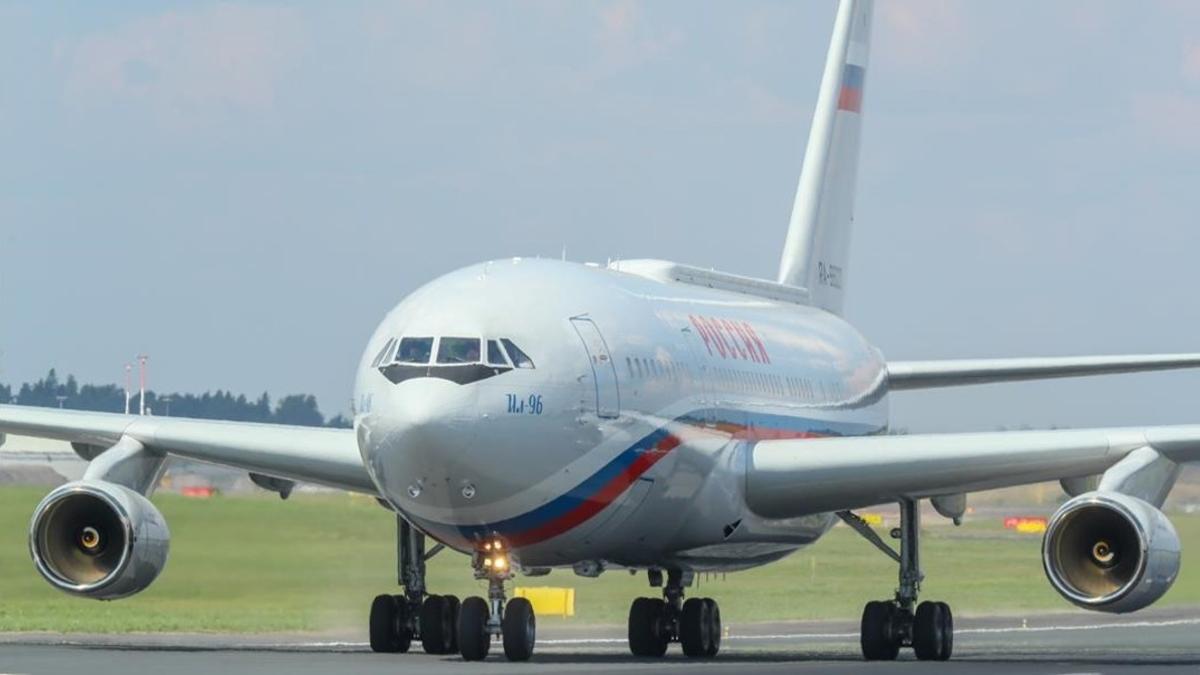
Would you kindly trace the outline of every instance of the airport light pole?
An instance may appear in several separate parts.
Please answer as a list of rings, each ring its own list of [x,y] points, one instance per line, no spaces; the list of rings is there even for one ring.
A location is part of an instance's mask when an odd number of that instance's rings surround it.
[[[124,393],[124,415],[130,415],[130,406],[132,395],[132,364],[126,363],[124,367],[125,374]]]
[[[146,384],[146,372],[148,356],[144,354],[140,354],[136,357],[139,363],[139,378],[140,382],[139,399],[139,415],[145,416],[146,412],[145,402]]]

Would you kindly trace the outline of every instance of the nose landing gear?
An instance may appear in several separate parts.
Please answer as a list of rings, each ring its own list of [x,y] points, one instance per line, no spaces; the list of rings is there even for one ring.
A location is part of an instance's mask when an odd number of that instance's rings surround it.
[[[861,523],[848,522],[878,546],[887,550],[899,563],[899,585],[894,600],[868,602],[864,609],[861,622],[861,649],[866,660],[895,660],[902,646],[911,646],[917,659],[944,661],[949,659],[953,650],[953,618],[949,605],[941,602],[917,602],[920,584],[923,580],[918,554],[919,532],[919,504],[913,500],[905,500],[900,503],[901,523],[893,535],[900,539],[900,553],[897,557],[886,544],[875,540],[861,529]]]
[[[676,570],[669,570],[662,598],[637,598],[632,602],[628,622],[628,643],[633,656],[663,657],[670,642],[679,642],[685,655],[694,658],[712,657],[719,653],[722,629],[719,607],[711,598],[691,598],[684,601],[684,587],[690,584],[691,574]],[[652,586],[662,586],[662,570],[650,570],[649,575]]]
[[[497,537],[480,543],[471,557],[476,579],[485,579],[489,582],[488,598],[470,597],[463,601],[457,628],[458,645],[465,661],[483,660],[488,655],[493,636],[501,637],[505,656],[511,661],[525,661],[532,657],[536,636],[536,620],[532,604],[525,598],[506,599],[504,583],[513,577],[512,563],[505,543]]]

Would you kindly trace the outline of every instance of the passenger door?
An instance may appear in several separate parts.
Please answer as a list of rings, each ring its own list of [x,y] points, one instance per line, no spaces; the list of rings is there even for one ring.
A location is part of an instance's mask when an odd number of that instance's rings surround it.
[[[595,388],[597,415],[603,418],[614,418],[619,416],[619,395],[616,370],[605,341],[599,329],[591,319],[584,317],[572,317],[570,321],[582,341],[591,366]]]

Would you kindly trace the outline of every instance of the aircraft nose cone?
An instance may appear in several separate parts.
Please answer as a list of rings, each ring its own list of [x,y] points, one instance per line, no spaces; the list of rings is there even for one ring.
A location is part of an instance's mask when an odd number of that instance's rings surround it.
[[[372,431],[366,460],[378,484],[392,500],[405,505],[419,505],[427,508],[449,507],[452,493],[460,492],[464,486],[456,485],[453,477],[471,452],[475,435],[475,403],[472,389],[442,379],[424,378],[402,382],[375,404],[376,423]]]

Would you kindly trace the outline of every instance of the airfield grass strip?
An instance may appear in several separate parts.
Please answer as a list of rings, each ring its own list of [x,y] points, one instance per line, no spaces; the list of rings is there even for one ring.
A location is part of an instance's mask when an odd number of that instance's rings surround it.
[[[260,632],[340,630],[365,631],[367,609],[374,594],[395,591],[394,519],[370,499],[338,494],[299,494],[284,502],[273,496],[218,496],[203,501],[165,493],[154,497],[172,532],[171,556],[163,575],[147,591],[128,599],[108,603],[70,597],[51,588],[37,575],[28,556],[27,530],[30,513],[46,490],[34,488],[0,487],[0,631],[115,632]],[[701,579],[693,594],[717,598],[726,624],[785,619],[857,619],[864,601],[890,597],[896,582],[894,565],[851,531],[841,525],[813,547],[763,568]],[[959,615],[1071,609],[1045,581],[1039,558],[1040,535],[1016,535],[1003,529],[996,517],[969,522],[959,529],[935,523],[926,527],[922,555],[926,576],[922,597],[948,601]],[[518,578],[518,585],[575,587],[577,614],[572,620],[542,617],[540,621],[579,624],[624,624],[632,598],[652,594],[644,577],[613,569],[597,579],[580,578],[558,569],[547,577]],[[1186,552],[1180,578],[1159,605],[1200,605],[1200,567],[1190,555],[1200,556],[1200,515],[1172,514]],[[471,578],[467,557],[447,551],[430,561],[428,583],[437,593],[486,594],[482,585]]]

